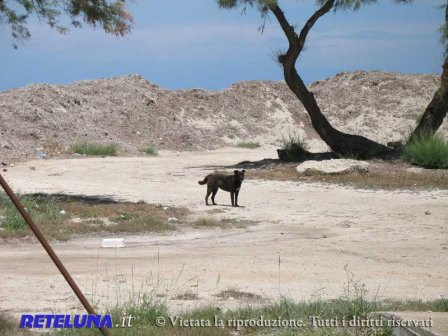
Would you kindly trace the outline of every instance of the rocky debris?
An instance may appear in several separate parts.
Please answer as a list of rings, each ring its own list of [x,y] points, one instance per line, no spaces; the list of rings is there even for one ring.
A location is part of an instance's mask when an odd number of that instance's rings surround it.
[[[335,174],[344,174],[349,173],[355,171],[363,172],[367,172],[369,167],[369,163],[364,161],[360,161],[349,159],[330,159],[332,160],[312,161],[307,161],[299,165],[296,169],[299,173],[303,173],[305,174],[310,173]]]
[[[342,228],[351,228],[354,223],[347,220],[346,220],[342,222],[337,224],[337,226],[341,227]]]
[[[149,146],[159,149],[180,150],[195,150],[212,149],[236,144],[240,141],[255,141],[263,145],[270,144],[280,145],[282,136],[300,135],[320,151],[327,149],[313,129],[305,110],[283,81],[252,81],[237,83],[223,90],[211,91],[198,89],[178,90],[166,90],[136,74],[122,77],[81,81],[66,85],[33,84],[25,87],[0,92],[0,159],[5,160],[60,156],[70,152],[68,147],[77,142],[115,143],[121,155],[136,155]],[[309,87],[314,94],[323,112],[334,126],[343,131],[366,136],[382,143],[402,140],[412,127],[431,99],[439,84],[438,76],[431,75],[405,75],[393,73],[359,71],[352,73],[341,73],[334,77],[313,83]],[[448,127],[446,121],[442,127],[442,134],[448,134]]]

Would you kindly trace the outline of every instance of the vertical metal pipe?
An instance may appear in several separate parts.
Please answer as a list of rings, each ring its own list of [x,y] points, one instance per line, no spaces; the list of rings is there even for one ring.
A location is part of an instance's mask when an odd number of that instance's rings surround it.
[[[22,216],[25,221],[33,232],[48,254],[52,260],[74,292],[85,308],[89,314],[96,315],[96,313],[91,305],[67,270],[50,245],[47,240],[36,225],[17,197],[4,179],[0,173],[0,183],[6,193]],[[104,336],[110,336],[108,329],[104,328],[98,328]]]

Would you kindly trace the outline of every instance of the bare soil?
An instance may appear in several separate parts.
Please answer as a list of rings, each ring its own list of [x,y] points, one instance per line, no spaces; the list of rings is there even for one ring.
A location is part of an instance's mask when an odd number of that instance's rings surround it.
[[[126,248],[101,249],[101,237],[93,236],[53,243],[54,248],[87,296],[100,307],[124,302],[137,293],[149,293],[167,302],[173,311],[209,303],[220,308],[231,307],[244,303],[258,303],[284,296],[297,300],[340,297],[348,284],[347,267],[365,287],[371,299],[431,299],[446,295],[448,287],[448,227],[448,190],[389,191],[357,189],[327,184],[248,179],[243,183],[239,198],[240,208],[230,207],[230,195],[222,190],[217,195],[217,206],[205,206],[205,188],[196,182],[215,169],[232,171],[231,165],[246,160],[254,161],[275,157],[275,150],[268,148],[254,149],[224,148],[212,151],[175,152],[163,151],[156,157],[134,157],[40,160],[18,163],[3,174],[15,190],[24,193],[42,192],[105,196],[135,202],[140,201],[189,208],[193,217],[228,218],[253,221],[258,224],[232,229],[223,229],[218,227],[197,229],[179,224],[176,231],[165,234],[125,235]],[[19,313],[81,310],[80,306],[70,289],[38,243],[17,241],[2,242],[0,246],[0,309]],[[226,292],[249,293],[242,296],[218,295]]]

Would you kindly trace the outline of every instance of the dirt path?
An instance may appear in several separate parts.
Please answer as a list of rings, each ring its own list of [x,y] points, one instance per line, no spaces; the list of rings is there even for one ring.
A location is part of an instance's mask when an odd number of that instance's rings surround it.
[[[245,180],[240,195],[240,208],[229,207],[230,195],[220,191],[217,196],[218,207],[206,207],[204,203],[205,187],[197,184],[215,165],[230,165],[243,160],[258,160],[275,155],[272,150],[249,150],[233,148],[207,152],[162,153],[157,157],[79,159],[75,160],[44,160],[18,164],[5,173],[5,177],[18,192],[57,192],[92,195],[113,195],[120,199],[189,207],[195,216],[218,216],[253,220],[260,223],[243,229],[224,230],[220,229],[197,230],[183,227],[167,235],[145,235],[126,237],[127,247],[122,249],[100,249],[101,237],[77,239],[64,243],[54,243],[54,247],[83,290],[97,303],[102,305],[125,301],[132,293],[149,292],[165,298],[173,310],[210,303],[220,307],[231,307],[241,302],[234,299],[221,300],[214,295],[230,288],[275,299],[282,295],[298,300],[314,297],[339,297],[348,281],[345,264],[366,287],[369,295],[384,298],[436,298],[448,293],[448,191],[402,192],[357,190],[335,186],[254,180]],[[0,309],[16,313],[59,310],[65,312],[79,308],[79,304],[62,278],[38,244],[20,243],[3,243],[0,247]],[[197,300],[176,300],[176,295],[186,293],[198,294]]]

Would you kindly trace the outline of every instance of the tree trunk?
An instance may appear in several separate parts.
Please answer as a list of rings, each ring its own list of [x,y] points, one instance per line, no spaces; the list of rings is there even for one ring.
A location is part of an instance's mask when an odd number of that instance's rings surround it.
[[[345,156],[364,159],[381,156],[386,154],[390,154],[394,151],[388,147],[361,136],[344,133],[334,128],[322,113],[318,105],[313,93],[309,91],[296,71],[294,66],[288,64],[284,64],[284,70],[285,80],[291,90],[302,103],[310,117],[312,125],[323,141],[335,152]]]
[[[316,21],[330,10],[334,4],[334,0],[327,0],[325,4],[308,19],[298,36],[293,27],[289,24],[283,12],[276,2],[268,6],[277,19],[289,42],[289,48],[285,55],[279,55],[278,60],[283,66],[285,80],[288,86],[291,90],[302,103],[309,115],[313,126],[316,131],[322,139],[333,151],[345,156],[353,157],[363,159],[381,156],[394,153],[393,149],[363,137],[344,133],[332,127],[321,111],[318,105],[313,93],[309,91],[296,71],[296,62],[303,48],[308,33]]]
[[[421,134],[425,134],[431,135],[435,133],[441,125],[447,113],[448,109],[448,56],[447,56],[443,65],[443,71],[441,77],[441,83],[439,89],[437,90],[430,103],[427,107],[419,123],[411,135],[408,141],[410,141]]]

